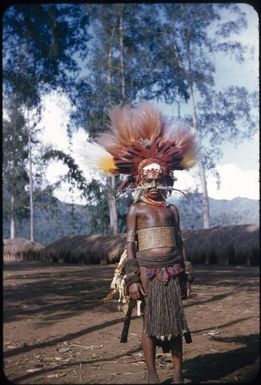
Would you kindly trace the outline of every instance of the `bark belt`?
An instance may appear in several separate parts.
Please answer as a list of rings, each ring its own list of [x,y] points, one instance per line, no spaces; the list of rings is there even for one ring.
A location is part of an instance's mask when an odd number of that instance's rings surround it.
[[[180,254],[179,250],[176,250],[170,254],[166,256],[159,256],[153,257],[155,256],[147,257],[142,257],[138,251],[137,256],[137,260],[140,268],[141,267],[148,267],[146,268],[155,267],[165,267],[170,266],[177,263],[184,265],[184,262],[182,257]]]

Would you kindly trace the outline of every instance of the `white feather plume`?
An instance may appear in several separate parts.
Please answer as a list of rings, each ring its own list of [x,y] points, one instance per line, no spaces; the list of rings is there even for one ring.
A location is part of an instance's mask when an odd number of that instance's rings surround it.
[[[80,161],[82,168],[96,170],[109,175],[117,174],[117,168],[114,163],[113,156],[104,148],[95,142],[86,141],[82,141],[75,144],[74,149],[75,155]]]

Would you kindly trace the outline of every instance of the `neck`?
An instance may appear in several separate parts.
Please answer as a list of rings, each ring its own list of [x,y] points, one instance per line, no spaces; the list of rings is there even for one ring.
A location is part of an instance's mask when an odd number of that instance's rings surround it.
[[[142,195],[140,199],[145,203],[150,204],[155,206],[166,207],[168,204],[164,198],[158,199],[156,200],[146,196],[147,195]]]
[[[152,201],[159,202],[165,201],[166,200],[164,196],[162,195],[161,195],[156,198],[152,198],[148,196],[145,194],[143,194],[142,197],[146,199],[148,199]]]

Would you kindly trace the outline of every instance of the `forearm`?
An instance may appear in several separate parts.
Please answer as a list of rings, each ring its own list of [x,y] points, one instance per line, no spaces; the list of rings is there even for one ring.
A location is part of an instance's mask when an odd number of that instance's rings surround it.
[[[185,273],[189,282],[192,282],[194,278],[193,274],[193,270],[192,265],[188,258],[184,248],[184,245],[182,249],[184,263],[185,265]]]
[[[130,232],[130,230],[127,234],[127,258],[130,259],[135,259],[136,257],[136,253],[135,238],[136,240],[135,234],[134,232]]]
[[[137,283],[140,282],[140,275],[138,263],[136,257],[136,251],[135,238],[136,232],[132,231],[128,231],[127,236],[127,259],[125,263],[124,269],[126,276],[126,281],[127,287],[133,283]]]

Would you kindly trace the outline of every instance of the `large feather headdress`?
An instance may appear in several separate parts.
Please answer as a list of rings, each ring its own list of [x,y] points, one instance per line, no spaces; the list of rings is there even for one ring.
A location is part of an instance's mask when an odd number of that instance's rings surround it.
[[[169,175],[175,170],[181,170],[190,168],[196,163],[197,145],[195,136],[188,128],[181,126],[174,128],[166,121],[160,111],[153,104],[143,101],[136,107],[118,105],[110,109],[109,114],[109,123],[108,132],[99,135],[96,142],[88,142],[86,148],[86,156],[90,165],[106,174],[113,175],[126,174],[130,176],[128,180],[138,180],[142,168],[147,166],[152,163],[159,164],[165,176]]]

